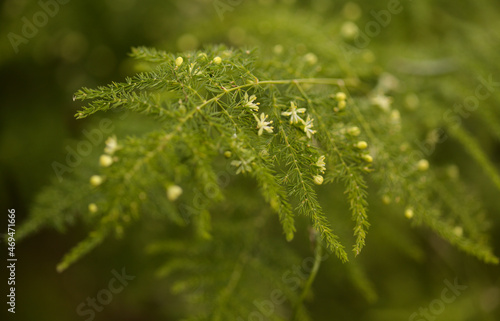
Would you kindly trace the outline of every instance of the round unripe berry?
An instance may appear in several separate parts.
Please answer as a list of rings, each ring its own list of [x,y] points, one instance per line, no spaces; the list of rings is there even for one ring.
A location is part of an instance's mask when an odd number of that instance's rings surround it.
[[[454,234],[458,236],[459,237],[463,236],[463,228],[460,226],[456,226],[453,230]]]
[[[357,148],[360,149],[364,150],[365,149],[369,146],[368,145],[365,141],[359,141],[356,145]]]
[[[96,187],[102,184],[103,180],[104,179],[100,176],[98,175],[94,175],[92,176],[91,176],[90,180],[90,184],[95,187]]]
[[[373,157],[371,156],[372,155],[366,154],[362,156],[363,160],[367,162],[368,163],[372,163],[373,161]]]
[[[426,171],[429,167],[429,163],[426,159],[422,159],[417,163],[417,167],[419,171]]]
[[[218,65],[218,63],[219,65],[222,61],[221,57],[218,56],[214,58],[213,61],[214,63]]]
[[[181,57],[177,57],[175,61],[176,66],[178,66],[178,67],[182,65],[183,61],[183,58]]]
[[[414,214],[414,212],[412,208],[407,208],[404,213],[405,217],[409,219],[413,218]]]
[[[180,186],[176,185],[172,185],[167,188],[167,197],[170,201],[174,201],[178,199],[178,198],[183,192],[182,188]]]
[[[90,213],[96,213],[98,210],[98,208],[96,204],[95,203],[91,203],[88,205],[88,209]]]
[[[105,167],[109,167],[113,162],[113,158],[111,156],[104,154],[100,156],[99,161],[100,166]]]
[[[343,92],[337,92],[335,96],[335,99],[340,102],[341,101],[345,101],[347,97],[345,93]]]
[[[323,176],[319,175],[317,175],[313,177],[314,182],[316,185],[320,185],[322,184],[324,180]]]
[[[347,132],[348,134],[354,136],[359,136],[360,134],[360,129],[356,126],[354,126],[349,128],[348,127]]]
[[[304,57],[304,59],[308,64],[312,65],[316,64],[318,60],[317,56],[313,53],[307,53]]]

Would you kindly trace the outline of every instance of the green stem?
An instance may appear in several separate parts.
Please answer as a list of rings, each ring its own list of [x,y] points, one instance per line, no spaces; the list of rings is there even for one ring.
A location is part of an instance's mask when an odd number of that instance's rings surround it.
[[[321,244],[321,238],[316,237],[316,242],[314,259],[314,264],[311,272],[303,289],[298,301],[295,306],[293,314],[292,321],[297,321],[300,310],[302,308],[302,304],[310,290],[311,287],[314,281],[322,261],[323,248]]]

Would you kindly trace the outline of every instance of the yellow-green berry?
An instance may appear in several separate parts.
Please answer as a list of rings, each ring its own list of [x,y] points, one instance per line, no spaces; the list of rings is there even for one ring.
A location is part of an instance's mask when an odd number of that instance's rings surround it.
[[[222,61],[221,57],[218,56],[214,58],[213,61],[214,63],[218,65],[218,63],[219,65]]]
[[[319,175],[317,175],[313,177],[314,182],[316,185],[320,185],[322,184],[324,180],[323,176]]]
[[[414,212],[412,208],[407,208],[404,213],[405,217],[409,219],[413,218],[414,214]]]
[[[417,167],[419,171],[426,171],[429,167],[429,163],[426,159],[422,159],[417,163]]]
[[[316,64],[318,60],[317,56],[313,53],[307,53],[304,57],[304,59],[308,64],[312,65]]]
[[[349,22],[345,22],[341,27],[341,31],[340,32],[342,36],[346,39],[350,40],[354,39],[358,36],[359,32],[359,28],[358,27],[354,22],[348,21]]]
[[[348,127],[347,132],[348,134],[354,136],[359,136],[360,134],[360,129],[358,127],[354,126],[349,128]]]
[[[335,99],[340,102],[341,101],[345,101],[347,97],[345,93],[343,92],[337,92],[335,96]]]
[[[182,188],[180,186],[176,185],[172,185],[167,188],[167,197],[170,201],[174,201],[178,199],[178,198],[183,192]]]
[[[96,204],[95,203],[91,203],[88,205],[88,209],[90,213],[96,213],[98,210],[98,208]]]
[[[104,179],[100,176],[98,175],[94,175],[92,176],[91,176],[90,180],[90,184],[95,187],[96,187],[102,184],[103,180]]]
[[[228,150],[229,151],[225,151],[224,154],[224,155],[226,158],[230,158],[232,156],[232,152]]]
[[[372,156],[368,154],[363,154],[365,155],[362,155],[363,160],[369,163],[372,163],[373,162],[373,158]]]
[[[176,66],[178,66],[178,67],[182,65],[183,61],[183,58],[181,57],[177,57],[175,61]]]
[[[110,156],[106,154],[104,154],[100,156],[99,161],[100,166],[105,167],[109,167],[113,162],[113,158]]]
[[[365,141],[359,141],[356,145],[357,148],[360,149],[364,150],[365,149],[369,146],[368,145]]]

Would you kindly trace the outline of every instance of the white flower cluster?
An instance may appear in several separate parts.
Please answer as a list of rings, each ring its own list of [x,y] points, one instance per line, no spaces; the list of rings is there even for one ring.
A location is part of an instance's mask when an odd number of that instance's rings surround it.
[[[313,120],[308,114],[305,121],[297,114],[303,114],[306,112],[306,108],[297,108],[297,105],[292,100],[290,108],[286,111],[281,113],[282,116],[290,117],[290,124],[300,125],[308,138],[312,138],[312,135],[316,133],[316,130],[312,130],[314,118]]]

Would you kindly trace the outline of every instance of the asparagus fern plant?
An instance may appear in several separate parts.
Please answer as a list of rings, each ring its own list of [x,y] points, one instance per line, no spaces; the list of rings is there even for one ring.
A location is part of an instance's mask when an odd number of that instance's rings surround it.
[[[173,54],[150,48],[133,48],[131,56],[148,63],[149,69],[121,82],[91,89],[83,88],[75,94],[74,99],[89,102],[75,115],[79,119],[114,110],[142,114],[154,120],[148,129],[137,135],[110,136],[106,141],[103,153],[88,164],[41,193],[31,216],[20,232],[23,237],[44,226],[61,228],[78,220],[84,221],[91,231],[88,237],[67,254],[57,268],[61,272],[113,235],[121,236],[135,222],[142,220],[160,220],[167,230],[182,230],[186,233],[163,233],[161,239],[151,239],[147,252],[164,258],[165,263],[158,268],[159,275],[175,275],[174,289],[195,302],[186,320],[233,320],[253,312],[252,301],[276,288],[287,303],[273,309],[273,320],[309,319],[303,304],[322,259],[331,252],[342,262],[354,259],[368,242],[369,218],[368,189],[389,206],[394,206],[415,225],[424,225],[458,248],[488,263],[499,263],[488,242],[484,213],[455,174],[443,177],[443,171],[423,157],[411,143],[417,135],[411,123],[392,102],[396,78],[372,67],[372,59],[359,58],[358,67],[365,71],[357,75],[345,72],[334,56],[290,50],[277,46],[272,53],[218,46],[203,50]],[[309,225],[315,255],[307,279],[287,277],[278,267],[291,266],[297,258],[290,243],[298,231],[305,231]],[[351,218],[351,235],[342,235],[335,228],[347,218]],[[348,210],[327,200],[337,194],[345,194]],[[463,140],[483,162],[489,162],[474,142]],[[456,137],[468,137],[456,126]],[[493,180],[499,179],[496,170],[490,165]],[[411,95],[406,104],[417,104]],[[281,232],[272,227],[279,221]],[[268,282],[254,282],[262,277]]]

